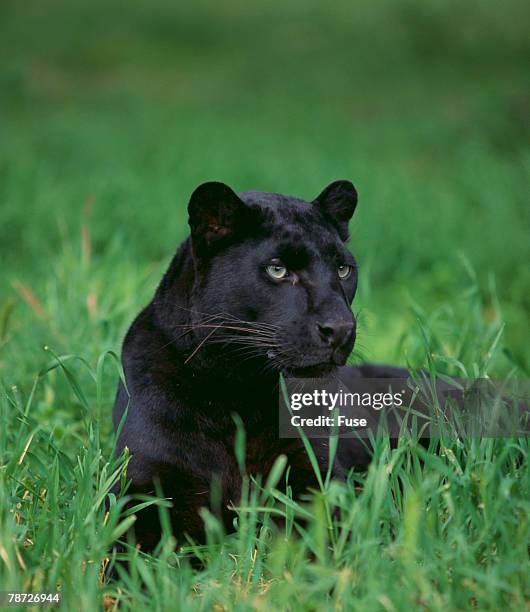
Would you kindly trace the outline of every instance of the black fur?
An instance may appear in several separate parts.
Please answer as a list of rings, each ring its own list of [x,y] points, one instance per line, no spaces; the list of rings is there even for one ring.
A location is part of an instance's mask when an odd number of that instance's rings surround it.
[[[290,482],[296,495],[317,483],[301,441],[279,439],[277,430],[279,373],[312,376],[339,371],[344,381],[361,376],[404,376],[404,370],[371,367],[343,368],[355,342],[355,322],[350,307],[357,288],[357,266],[344,244],[348,236],[348,223],[357,203],[357,192],[349,181],[338,181],[327,187],[312,203],[279,194],[248,192],[237,195],[223,183],[206,183],[197,188],[189,202],[190,237],[179,247],[151,302],[136,318],[124,341],[122,358],[128,392],[120,384],[114,412],[114,423],[117,427],[129,402],[128,413],[117,444],[120,451],[127,445],[132,456],[127,475],[132,481],[130,492],[154,493],[153,481],[159,478],[165,496],[172,498],[171,517],[175,534],[181,541],[185,533],[200,541],[204,533],[198,512],[201,506],[209,506],[213,478],[219,478],[222,499],[218,512],[229,529],[233,518],[228,507],[238,501],[242,482],[234,451],[234,412],[241,416],[247,435],[247,472],[266,475],[279,453],[286,454],[291,465]],[[137,539],[145,549],[155,546],[160,535],[156,509],[140,512],[135,528]],[[332,471],[336,478],[343,478],[344,467],[367,465],[369,458],[362,445],[350,447],[342,456],[345,466],[337,459]],[[323,472],[327,470],[328,447],[318,440],[312,440]],[[273,279],[266,270],[270,264],[289,269],[286,278]],[[339,278],[338,267],[345,265],[352,267],[347,279]]]

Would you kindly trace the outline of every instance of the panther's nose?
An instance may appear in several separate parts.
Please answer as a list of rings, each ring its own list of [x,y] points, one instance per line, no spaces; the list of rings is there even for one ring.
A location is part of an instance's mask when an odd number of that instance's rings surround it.
[[[317,323],[318,332],[322,340],[334,348],[337,348],[343,345],[346,341],[350,339],[355,329],[355,322],[351,321],[345,321],[341,319],[334,321],[326,321],[322,323]]]

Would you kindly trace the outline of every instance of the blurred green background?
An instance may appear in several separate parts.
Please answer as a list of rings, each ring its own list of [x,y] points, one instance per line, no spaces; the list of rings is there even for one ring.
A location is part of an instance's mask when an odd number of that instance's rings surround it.
[[[497,371],[528,364],[528,318],[530,299],[528,175],[530,156],[529,106],[530,4],[521,0],[429,1],[292,2],[244,3],[240,1],[179,3],[141,0],[128,3],[3,0],[0,9],[0,378],[26,387],[47,358],[43,346],[93,359],[104,349],[118,349],[123,333],[140,307],[148,301],[177,244],[186,235],[186,205],[190,193],[201,180],[224,180],[237,191],[252,189],[281,192],[310,199],[335,178],[351,178],[361,197],[352,227],[351,248],[361,265],[360,288],[354,309],[360,310],[360,349],[366,358],[404,363],[415,355],[407,336],[422,317],[439,329],[440,352],[450,356],[461,334],[472,293],[484,326],[506,324]]]

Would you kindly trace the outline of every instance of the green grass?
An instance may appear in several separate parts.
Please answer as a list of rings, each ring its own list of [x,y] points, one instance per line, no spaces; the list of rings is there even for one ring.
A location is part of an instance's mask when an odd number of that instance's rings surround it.
[[[529,468],[527,440],[448,441],[440,452],[423,451],[410,441],[391,452],[385,440],[377,441],[371,469],[345,488],[332,483],[299,507],[270,486],[246,488],[235,534],[226,537],[212,518],[206,516],[211,542],[198,552],[208,563],[197,571],[167,533],[155,559],[131,552],[131,571],[112,586],[99,581],[110,541],[124,528],[115,505],[105,520],[104,497],[114,479],[121,478],[124,458],[114,458],[110,416],[119,368],[109,351],[119,352],[121,338],[139,308],[148,301],[177,244],[187,234],[185,207],[191,190],[202,180],[221,179],[239,190],[257,188],[313,198],[333,178],[352,178],[361,198],[352,226],[351,248],[361,264],[360,288],[354,307],[360,313],[359,347],[366,359],[425,366],[429,355],[439,372],[529,376],[528,317],[530,306],[528,175],[530,156],[527,104],[528,4],[518,0],[422,3],[418,0],[323,4],[314,1],[258,4],[197,2],[187,7],[142,0],[126,6],[49,0],[24,6],[8,0],[0,11],[0,589],[62,589],[66,609],[97,609],[109,593],[125,608],[351,609],[372,610],[522,609],[528,605]],[[327,525],[325,508],[343,507],[344,524]],[[287,535],[275,528],[269,519],[273,510],[287,515]],[[312,515],[301,534],[301,516]]]

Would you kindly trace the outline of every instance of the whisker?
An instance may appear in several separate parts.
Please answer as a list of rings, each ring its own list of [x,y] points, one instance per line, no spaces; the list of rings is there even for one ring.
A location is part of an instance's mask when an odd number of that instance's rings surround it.
[[[189,362],[191,359],[200,349],[207,341],[210,337],[212,335],[215,333],[216,329],[213,329],[199,344],[194,350],[186,359],[184,362],[185,364]]]
[[[270,335],[270,332],[263,330],[255,329],[251,328],[239,327],[229,325],[225,325],[221,323],[217,324],[204,324],[198,323],[200,324],[176,326],[174,327],[187,327],[191,330],[205,328],[210,328],[231,330],[238,331],[249,332],[258,334],[263,335]]]
[[[212,330],[199,343],[189,356],[185,359],[184,363],[188,363],[201,349],[206,344],[239,345],[237,349],[243,351],[253,349],[258,354],[263,354],[268,350],[278,350],[277,334],[281,327],[268,323],[253,321],[247,321],[229,313],[222,312],[214,313],[205,313],[196,309],[188,308],[175,304],[175,308],[190,313],[192,319],[188,323],[174,325],[175,331],[182,331],[177,336],[155,350],[152,354],[155,354],[186,336],[201,329]],[[217,338],[212,338],[217,330],[224,332]],[[197,320],[193,320],[197,315]]]

